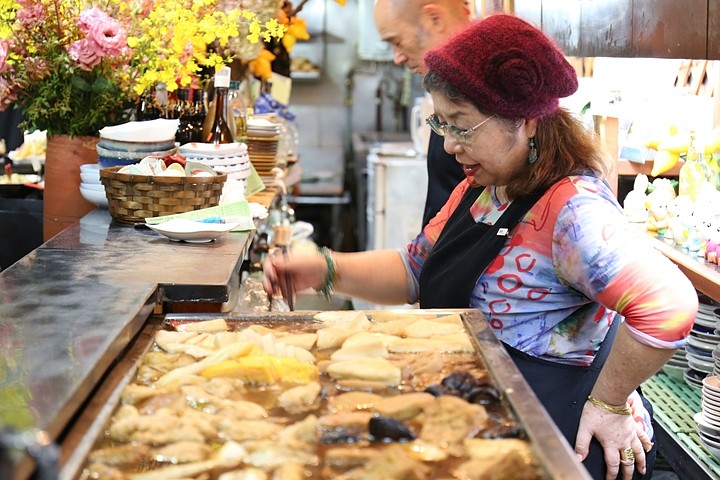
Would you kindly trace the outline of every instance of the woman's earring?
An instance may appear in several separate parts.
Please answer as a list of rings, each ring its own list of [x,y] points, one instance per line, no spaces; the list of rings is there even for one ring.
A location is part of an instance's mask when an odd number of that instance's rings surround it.
[[[538,153],[535,142],[534,137],[533,137],[529,139],[529,144],[528,163],[531,165],[535,163],[538,159]]]

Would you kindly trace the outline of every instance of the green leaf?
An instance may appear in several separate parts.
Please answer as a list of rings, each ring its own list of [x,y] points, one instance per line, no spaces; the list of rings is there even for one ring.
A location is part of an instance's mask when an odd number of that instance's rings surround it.
[[[74,75],[71,79],[72,84],[77,88],[82,91],[86,92],[90,92],[92,90],[90,85],[86,80],[81,77]]]
[[[115,90],[115,87],[113,83],[109,81],[106,77],[100,76],[94,82],[91,90],[95,93],[111,92]]]

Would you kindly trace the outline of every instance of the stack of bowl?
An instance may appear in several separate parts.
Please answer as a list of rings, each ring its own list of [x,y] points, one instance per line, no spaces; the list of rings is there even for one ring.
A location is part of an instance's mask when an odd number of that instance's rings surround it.
[[[251,174],[251,166],[250,159],[248,155],[247,145],[240,143],[223,144],[197,143],[193,142],[179,146],[178,153],[187,160],[201,163],[210,167],[217,172],[227,174],[228,179],[239,180],[244,180]]]
[[[248,121],[246,142],[250,159],[253,165],[265,184],[274,181],[274,176],[271,172],[278,164],[278,144],[282,125],[274,122],[269,119],[271,117],[264,117],[256,115]],[[283,159],[284,165],[287,159]]]
[[[720,356],[720,354],[713,354],[720,342],[720,336],[716,333],[717,325],[717,318],[714,312],[717,307],[713,301],[699,293],[699,308],[685,348],[688,366],[684,373],[685,381],[691,386],[702,389],[702,381],[706,376],[714,374],[715,366],[714,356]]]
[[[701,441],[708,451],[718,458],[720,458],[720,377],[716,376],[708,376],[702,382],[701,405],[701,412],[695,414],[694,419],[697,425],[698,433]]]
[[[120,125],[100,129],[100,140],[97,146],[98,162],[101,168],[129,165],[138,163],[144,158],[150,156],[162,157],[176,153],[175,135],[179,120],[157,119],[152,121],[136,122],[130,122]]]
[[[104,208],[108,208],[108,202],[105,193],[104,185],[101,183],[99,173],[99,164],[85,164],[80,166],[80,177],[81,175],[80,191],[81,195],[89,202]]]

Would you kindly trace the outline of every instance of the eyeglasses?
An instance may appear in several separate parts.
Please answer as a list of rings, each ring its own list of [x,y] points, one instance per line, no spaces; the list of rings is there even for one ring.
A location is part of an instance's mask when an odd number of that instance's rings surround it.
[[[444,137],[448,134],[459,143],[466,144],[470,143],[470,136],[478,129],[491,119],[495,117],[495,115],[490,116],[475,126],[467,130],[463,130],[453,125],[445,123],[439,121],[437,114],[432,114],[426,119],[426,123],[430,126],[433,131],[440,136]]]

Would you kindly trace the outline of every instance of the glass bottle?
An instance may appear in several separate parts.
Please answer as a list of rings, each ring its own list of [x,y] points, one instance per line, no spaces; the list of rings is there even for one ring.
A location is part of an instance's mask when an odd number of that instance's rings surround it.
[[[229,107],[231,114],[230,118],[232,123],[231,128],[235,135],[234,136],[235,140],[239,142],[243,142],[246,135],[247,128],[246,119],[246,105],[241,93],[241,85],[239,81],[230,81],[229,100]]]
[[[190,142],[202,143],[204,137],[203,132],[205,120],[207,116],[207,110],[205,101],[204,90],[194,88],[190,90],[190,99],[192,103],[191,122],[193,126],[192,134]]]
[[[678,187],[679,195],[684,195],[694,202],[697,198],[703,184],[708,181],[709,173],[707,165],[704,160],[701,148],[697,146],[695,132],[691,130],[689,143],[685,162],[681,168],[679,174],[679,185]]]
[[[205,137],[205,142],[217,144],[228,143],[234,143],[234,138],[230,126],[230,122],[228,118],[228,94],[230,79],[230,67],[224,67],[220,72],[215,73],[214,90],[214,99],[213,99],[215,110],[212,124],[209,131]]]
[[[151,90],[144,92],[142,96],[136,112],[136,117],[138,121],[146,121],[161,118],[161,112],[157,105],[155,97],[155,90],[151,88]]]
[[[195,127],[192,117],[192,105],[189,100],[190,94],[190,90],[185,88],[179,88],[176,93],[176,102],[174,106],[174,118],[180,119],[179,120],[178,128],[176,134],[176,140],[181,145],[182,145],[192,142],[193,134]]]

